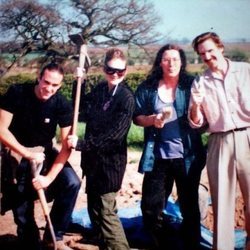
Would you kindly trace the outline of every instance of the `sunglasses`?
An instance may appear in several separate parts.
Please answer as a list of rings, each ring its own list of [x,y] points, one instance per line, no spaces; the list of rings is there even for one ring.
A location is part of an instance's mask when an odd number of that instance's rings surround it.
[[[104,72],[109,75],[113,75],[113,74],[117,73],[117,74],[119,77],[124,76],[126,70],[126,66],[124,69],[119,69],[111,67],[107,65],[105,65],[104,68]]]

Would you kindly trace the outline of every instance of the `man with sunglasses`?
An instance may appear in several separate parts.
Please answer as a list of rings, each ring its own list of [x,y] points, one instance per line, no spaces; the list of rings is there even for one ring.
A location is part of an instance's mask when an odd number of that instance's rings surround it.
[[[73,135],[69,136],[68,141],[68,146],[82,151],[81,165],[83,170],[83,174],[86,175],[86,189],[88,204],[88,211],[94,231],[100,241],[100,247],[106,249],[123,250],[130,249],[121,223],[117,215],[116,198],[117,193],[121,187],[127,161],[127,136],[132,120],[135,105],[133,93],[124,82],[126,74],[126,59],[124,53],[119,49],[113,48],[108,50],[105,57],[103,69],[106,80],[100,83],[87,95],[82,96],[81,110],[83,113],[83,118],[86,123],[85,140],[78,140],[77,136]]]

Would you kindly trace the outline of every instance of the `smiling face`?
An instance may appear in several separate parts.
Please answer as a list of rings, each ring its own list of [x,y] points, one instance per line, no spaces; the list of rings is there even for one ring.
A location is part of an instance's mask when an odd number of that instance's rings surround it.
[[[126,61],[120,58],[114,58],[109,61],[108,61],[104,67],[104,71],[106,80],[108,81],[108,85],[111,87],[118,84],[124,80],[126,73]]]
[[[198,45],[197,49],[198,53],[205,64],[208,66],[211,71],[215,71],[219,68],[221,64],[225,59],[223,54],[224,50],[224,48],[220,47],[218,47],[212,39],[208,39]]]
[[[182,65],[179,51],[178,51],[174,49],[169,49],[171,50],[166,50],[163,54],[160,65],[162,68],[163,74],[166,76],[170,77],[174,77],[178,76],[180,72],[181,66]]]
[[[35,93],[38,99],[45,101],[52,97],[59,89],[62,85],[63,76],[59,71],[55,70],[50,70],[46,69],[43,74],[38,80],[38,85],[36,85],[35,89]]]

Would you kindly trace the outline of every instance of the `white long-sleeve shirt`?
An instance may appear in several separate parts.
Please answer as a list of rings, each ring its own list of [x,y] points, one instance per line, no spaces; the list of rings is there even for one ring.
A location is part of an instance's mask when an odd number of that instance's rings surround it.
[[[195,91],[198,87],[204,88],[205,95],[201,104],[202,112],[202,116],[199,124],[195,124],[189,117],[190,125],[197,128],[201,127],[207,123],[209,124],[208,132],[216,133],[217,132],[224,132],[238,128],[250,127],[250,64],[242,62],[233,62],[228,59],[229,68],[224,80],[219,77],[216,73],[210,71],[209,69],[204,72],[203,75],[195,79],[191,88]],[[189,106],[189,111],[193,104],[193,101],[192,90]]]

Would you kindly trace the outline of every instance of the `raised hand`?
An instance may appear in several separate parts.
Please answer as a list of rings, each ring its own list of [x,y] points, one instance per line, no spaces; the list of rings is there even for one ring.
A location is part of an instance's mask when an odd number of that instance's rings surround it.
[[[199,83],[196,88],[194,86],[191,90],[192,95],[194,104],[198,105],[197,106],[201,105],[201,104],[203,101],[205,95],[205,91],[204,87],[202,87]]]
[[[68,147],[71,148],[75,148],[77,144],[78,138],[78,136],[76,135],[69,135],[67,141]]]

